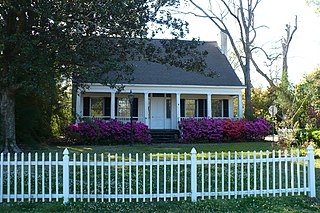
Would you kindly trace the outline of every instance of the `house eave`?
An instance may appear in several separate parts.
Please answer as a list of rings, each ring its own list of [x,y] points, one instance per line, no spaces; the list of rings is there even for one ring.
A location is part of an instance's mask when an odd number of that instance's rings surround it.
[[[241,94],[243,89],[245,89],[245,86],[224,86],[190,85],[167,85],[145,84],[121,84],[124,86],[124,90],[121,91],[127,93],[131,90],[135,93],[164,93],[197,94],[202,94],[233,95],[237,95]],[[117,90],[106,86],[99,83],[90,83],[86,85],[90,86],[84,91],[89,92],[98,92],[96,93],[105,92],[116,92]]]

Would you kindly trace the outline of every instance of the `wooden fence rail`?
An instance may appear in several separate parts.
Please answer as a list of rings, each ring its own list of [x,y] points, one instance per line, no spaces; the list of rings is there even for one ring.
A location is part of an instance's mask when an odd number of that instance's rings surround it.
[[[63,198],[63,202],[74,201],[99,201],[103,202],[146,201],[172,200],[191,199],[194,203],[197,199],[214,198],[235,198],[253,196],[276,196],[307,195],[315,198],[315,172],[313,147],[310,145],[306,156],[301,156],[299,151],[277,151],[255,152],[199,153],[193,148],[190,153],[186,153],[128,154],[113,155],[109,154],[74,154],[69,156],[68,148],[64,150],[62,159],[56,152],[55,155],[42,153],[40,158],[37,152],[33,155],[29,154],[0,155],[0,202],[49,201],[59,201]]]

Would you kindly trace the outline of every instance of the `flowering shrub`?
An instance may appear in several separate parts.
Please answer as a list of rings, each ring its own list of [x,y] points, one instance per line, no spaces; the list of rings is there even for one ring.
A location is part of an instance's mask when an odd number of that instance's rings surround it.
[[[270,133],[271,125],[267,120],[260,118],[254,121],[249,121],[244,119],[236,120],[222,119],[206,118],[199,120],[192,118],[186,119],[180,122],[179,127],[181,131],[181,142],[191,142],[195,141],[197,142],[202,141],[211,142],[232,141],[255,140],[259,140]]]
[[[98,121],[92,122],[73,124],[66,127],[64,133],[66,137],[73,142],[77,143],[86,144],[109,143],[116,142],[125,143],[129,143],[130,139],[131,127],[130,123],[126,123],[124,124],[115,120],[111,120],[110,122],[101,121],[97,120]],[[150,143],[151,139],[150,132],[147,126],[142,123],[138,123],[134,122],[133,125],[134,134],[133,137],[135,142]]]

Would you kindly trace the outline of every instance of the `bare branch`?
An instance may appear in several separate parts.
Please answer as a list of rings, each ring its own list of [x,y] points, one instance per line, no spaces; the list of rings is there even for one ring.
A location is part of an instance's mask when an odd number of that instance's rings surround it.
[[[257,72],[265,78],[268,82],[272,89],[273,87],[273,89],[276,88],[276,86],[273,81],[273,80],[268,77],[259,67],[253,58],[251,56],[251,61],[255,68]]]

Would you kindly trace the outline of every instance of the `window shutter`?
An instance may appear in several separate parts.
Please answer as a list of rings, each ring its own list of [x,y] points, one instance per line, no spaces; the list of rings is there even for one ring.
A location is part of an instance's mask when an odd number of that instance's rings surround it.
[[[180,115],[181,117],[185,117],[185,99],[180,99]]]
[[[138,98],[134,98],[133,103],[133,117],[138,117]]]
[[[90,97],[84,97],[83,100],[83,116],[90,116]]]
[[[104,116],[111,116],[111,98],[109,97],[105,97],[104,100]]]
[[[226,99],[224,99],[223,102],[223,117],[229,117],[229,101]]]
[[[119,115],[118,114],[118,99],[119,98],[115,97],[115,116]]]
[[[199,99],[198,102],[199,107],[198,116],[201,117],[207,117],[207,100],[205,99]]]

